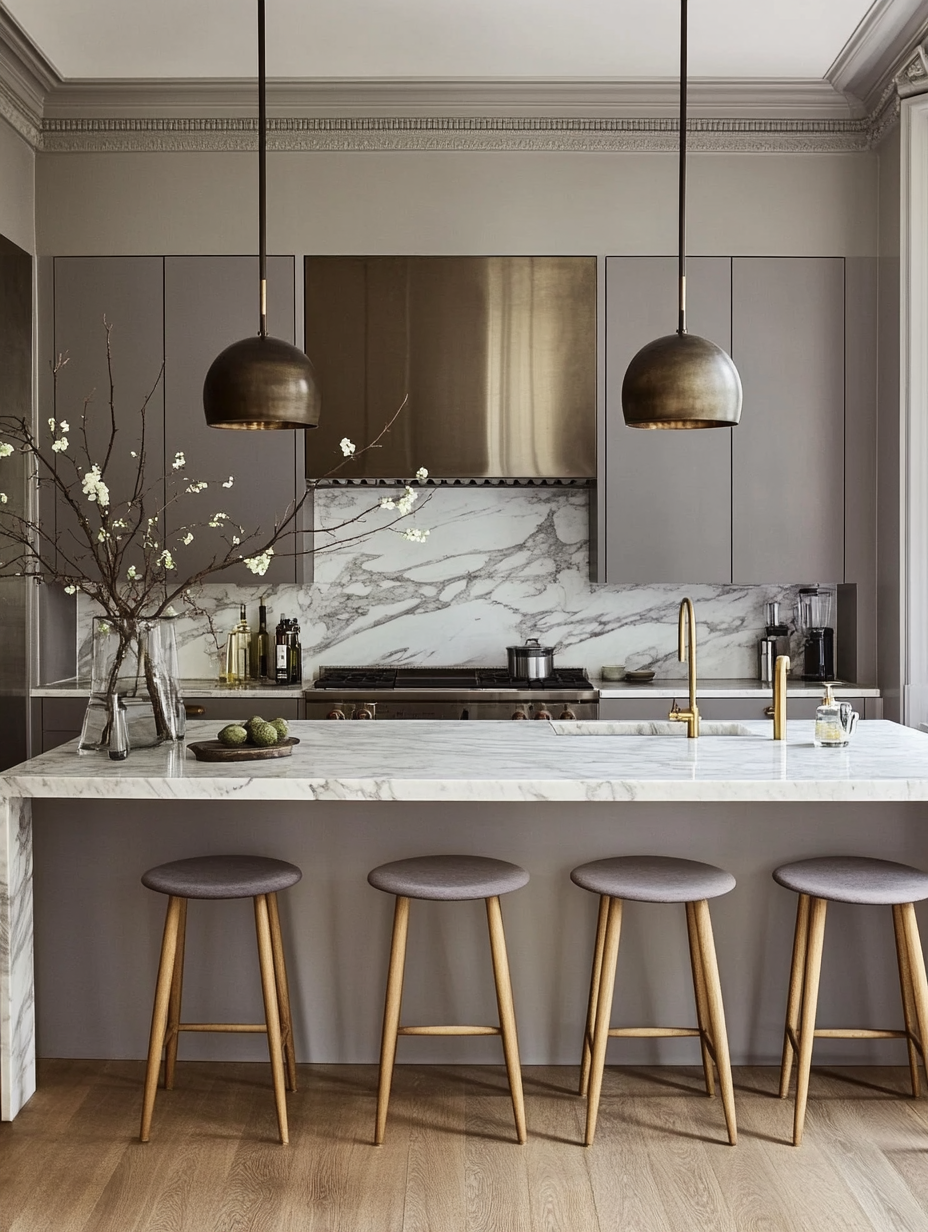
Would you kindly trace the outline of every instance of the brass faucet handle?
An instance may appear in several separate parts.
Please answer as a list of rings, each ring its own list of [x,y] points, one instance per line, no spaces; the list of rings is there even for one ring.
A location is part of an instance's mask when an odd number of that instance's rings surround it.
[[[676,698],[674,698],[671,709],[668,716],[668,720],[677,720],[680,718],[682,713],[679,706]]]

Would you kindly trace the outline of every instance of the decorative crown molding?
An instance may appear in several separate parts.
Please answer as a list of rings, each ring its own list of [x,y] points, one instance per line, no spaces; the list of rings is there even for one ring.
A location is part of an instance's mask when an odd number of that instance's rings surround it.
[[[896,76],[895,81],[899,96],[903,98],[928,92],[928,39],[924,44],[916,48],[914,55]]]
[[[0,2],[0,115],[33,146],[39,146],[41,139],[41,127],[46,96],[62,79],[50,61],[45,57]]]
[[[922,41],[928,29],[928,11],[923,0],[876,0],[826,74],[826,78],[837,90],[861,100],[867,113],[872,113],[879,103],[886,86],[898,73],[903,62],[911,58],[913,46]]]

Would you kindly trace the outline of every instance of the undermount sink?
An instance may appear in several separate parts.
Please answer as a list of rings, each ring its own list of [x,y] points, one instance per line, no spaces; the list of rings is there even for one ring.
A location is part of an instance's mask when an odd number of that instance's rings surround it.
[[[687,726],[685,722],[662,720],[625,720],[621,721],[599,720],[575,721],[555,721],[550,724],[557,734],[588,736],[666,736],[687,738]],[[700,737],[723,736],[757,737],[757,731],[737,721],[701,720],[700,727]]]

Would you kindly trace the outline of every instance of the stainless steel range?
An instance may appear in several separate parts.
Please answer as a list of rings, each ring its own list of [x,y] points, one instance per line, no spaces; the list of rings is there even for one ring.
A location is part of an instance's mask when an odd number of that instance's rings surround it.
[[[556,668],[551,676],[532,681],[513,678],[505,668],[477,667],[331,667],[321,667],[311,689],[304,691],[306,719],[438,719],[459,720],[562,719],[592,719],[598,716],[597,692],[581,668]]]

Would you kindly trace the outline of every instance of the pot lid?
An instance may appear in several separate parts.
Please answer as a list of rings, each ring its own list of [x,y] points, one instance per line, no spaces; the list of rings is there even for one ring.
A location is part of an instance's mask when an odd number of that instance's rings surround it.
[[[527,638],[524,645],[513,646],[507,647],[507,651],[524,654],[529,657],[538,657],[550,655],[554,653],[553,647],[540,646],[538,638]]]

